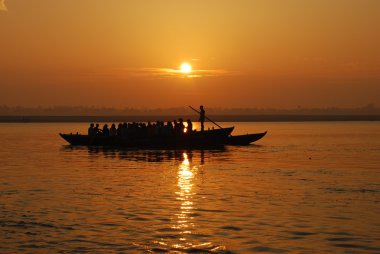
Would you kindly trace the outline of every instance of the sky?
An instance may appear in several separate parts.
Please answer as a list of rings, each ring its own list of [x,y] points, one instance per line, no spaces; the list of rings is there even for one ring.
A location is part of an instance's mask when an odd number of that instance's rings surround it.
[[[0,0],[0,105],[17,106],[46,106],[63,105],[67,106],[148,107],[171,107],[202,104],[212,107],[272,107],[276,108],[309,107],[355,107],[373,103],[380,106],[380,0],[199,0],[186,1],[170,0],[56,0]],[[185,62],[193,66],[190,73],[180,72],[180,65]]]

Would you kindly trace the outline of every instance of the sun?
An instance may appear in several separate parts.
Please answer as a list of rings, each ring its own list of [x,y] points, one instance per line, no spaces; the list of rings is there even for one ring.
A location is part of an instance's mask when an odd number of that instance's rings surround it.
[[[186,74],[191,73],[192,71],[192,66],[188,63],[182,63],[180,67],[180,72]]]

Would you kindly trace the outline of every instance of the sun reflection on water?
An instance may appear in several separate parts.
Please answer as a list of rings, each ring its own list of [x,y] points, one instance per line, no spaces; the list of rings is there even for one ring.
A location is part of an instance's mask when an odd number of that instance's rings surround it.
[[[191,167],[190,161],[187,153],[183,153],[183,160],[179,167],[178,174],[178,180],[177,184],[179,188],[179,192],[176,192],[177,196],[177,200],[180,200],[181,204],[179,213],[176,214],[177,218],[176,223],[177,224],[172,227],[179,230],[182,237],[179,239],[184,242],[187,247],[193,246],[187,240],[186,235],[191,234],[194,227],[193,218],[191,215],[194,208],[194,204],[192,200],[194,194],[193,187],[193,183],[194,177],[198,169],[196,166]],[[176,247],[180,247],[178,244]],[[182,247],[186,246],[181,246]]]

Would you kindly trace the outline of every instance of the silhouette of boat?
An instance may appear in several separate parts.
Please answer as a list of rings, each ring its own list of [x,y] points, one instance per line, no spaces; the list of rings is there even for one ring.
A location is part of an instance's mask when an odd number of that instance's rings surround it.
[[[209,148],[220,147],[225,145],[234,127],[230,127],[228,128],[224,128],[204,131],[202,132],[198,131],[187,134],[181,135],[160,136],[144,137],[133,136],[129,137],[113,136],[92,136],[77,134],[58,134],[65,140],[72,145],[99,146],[115,146],[131,148],[156,148],[160,149],[179,148]]]
[[[236,145],[241,146],[248,145],[264,137],[267,133],[267,131],[266,131],[262,133],[249,134],[243,135],[229,136],[227,139],[225,144],[230,145]]]

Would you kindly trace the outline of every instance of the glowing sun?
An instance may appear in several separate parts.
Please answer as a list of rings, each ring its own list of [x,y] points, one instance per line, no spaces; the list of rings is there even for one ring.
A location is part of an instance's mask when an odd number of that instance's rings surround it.
[[[180,67],[180,72],[186,74],[191,73],[192,69],[192,66],[188,63],[182,63]]]

